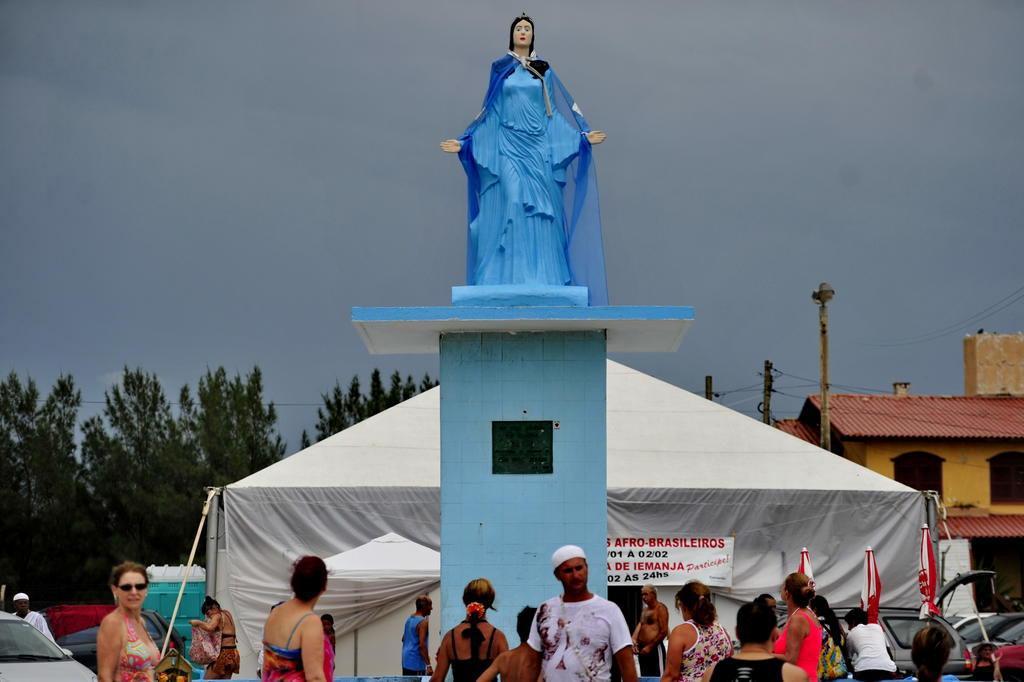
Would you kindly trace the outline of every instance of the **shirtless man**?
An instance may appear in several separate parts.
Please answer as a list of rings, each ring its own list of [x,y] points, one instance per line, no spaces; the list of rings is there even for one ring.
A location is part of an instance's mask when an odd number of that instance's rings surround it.
[[[520,640],[520,645],[514,649],[508,650],[499,654],[488,669],[482,673],[476,682],[492,682],[500,675],[502,682],[536,682],[537,676],[534,653],[527,643],[537,608],[527,606],[520,611],[517,617],[517,630]]]
[[[638,623],[632,636],[634,651],[638,657],[641,677],[661,677],[664,671],[665,655],[664,639],[668,636],[668,610],[666,605],[658,601],[656,587],[647,583],[642,589],[641,594],[644,606]]]

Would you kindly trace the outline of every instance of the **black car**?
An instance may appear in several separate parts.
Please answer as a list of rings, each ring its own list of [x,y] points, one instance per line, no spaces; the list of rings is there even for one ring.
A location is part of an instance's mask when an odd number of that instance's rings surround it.
[[[70,651],[74,659],[96,673],[97,667],[97,647],[96,643],[99,625],[69,634],[58,639],[57,645]],[[142,610],[141,617],[151,638],[158,648],[162,647],[163,641],[168,629],[168,623],[157,611],[147,610]],[[185,654],[182,639],[176,632],[172,632],[170,646]]]

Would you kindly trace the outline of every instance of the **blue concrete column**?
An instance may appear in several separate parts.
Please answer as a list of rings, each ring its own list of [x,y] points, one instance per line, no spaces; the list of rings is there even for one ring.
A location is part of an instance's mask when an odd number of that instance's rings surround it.
[[[515,615],[525,604],[534,606],[559,592],[549,561],[552,551],[567,542],[582,546],[590,558],[590,590],[603,596],[606,592],[606,337],[603,331],[556,332],[443,333],[440,340],[441,374],[441,624],[444,631],[463,619],[462,591],[468,580],[486,576],[496,587],[498,612],[488,618],[505,632],[512,646],[516,646]],[[493,474],[492,469],[492,421],[557,421],[552,432],[553,472],[548,474]]]

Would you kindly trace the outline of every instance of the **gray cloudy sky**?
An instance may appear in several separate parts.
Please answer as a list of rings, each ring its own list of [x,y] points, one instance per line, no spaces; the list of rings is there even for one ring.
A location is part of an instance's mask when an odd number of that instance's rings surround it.
[[[29,374],[47,387],[60,371],[74,374],[87,400],[98,400],[125,363],[158,373],[172,395],[211,366],[264,368],[269,399],[314,404],[335,380],[380,367],[435,373],[436,357],[369,357],[348,320],[352,305],[443,305],[464,277],[464,176],[456,160],[437,151],[438,140],[458,134],[479,109],[490,62],[504,51],[509,21],[523,6],[496,2],[370,2],[0,0],[0,370]],[[612,303],[694,305],[698,320],[676,355],[627,355],[616,358],[698,393],[709,373],[721,390],[753,384],[765,358],[792,375],[817,376],[816,311],[808,295],[823,278],[833,284],[833,375],[835,382],[882,389],[894,380],[910,380],[913,392],[962,392],[960,333],[902,347],[869,345],[915,337],[967,318],[1024,285],[1024,3],[1007,1],[599,2],[591,0],[533,6],[539,52],[555,66],[593,124],[611,135],[597,153]],[[281,406],[281,430],[294,451],[300,430],[314,423],[315,407]],[[975,325],[992,330],[1024,330],[1024,300]],[[759,401],[751,391],[722,398],[749,414]],[[793,415],[801,400],[778,395],[781,416]],[[783,376],[780,387],[803,383]]]

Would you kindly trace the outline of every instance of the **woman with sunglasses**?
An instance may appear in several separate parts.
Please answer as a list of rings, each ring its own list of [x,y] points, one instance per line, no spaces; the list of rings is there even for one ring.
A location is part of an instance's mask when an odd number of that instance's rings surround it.
[[[113,568],[110,583],[115,602],[116,608],[102,620],[97,638],[97,682],[154,682],[154,669],[160,659],[159,650],[148,633],[141,617],[142,605],[145,599],[149,580],[144,566],[133,562],[125,562]]]

